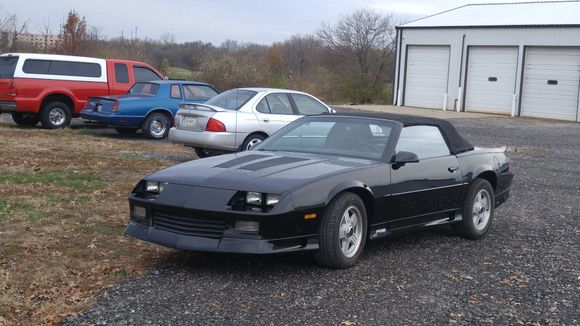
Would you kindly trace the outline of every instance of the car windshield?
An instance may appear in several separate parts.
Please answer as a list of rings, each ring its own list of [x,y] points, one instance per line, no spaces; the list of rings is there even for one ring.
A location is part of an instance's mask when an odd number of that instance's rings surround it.
[[[325,118],[321,117],[300,119],[290,124],[253,149],[268,151],[284,151],[347,156],[377,160],[383,157],[394,127],[394,123],[386,120],[360,118],[338,117]]]
[[[141,82],[137,82],[139,83],[135,83],[133,87],[128,91],[128,94],[132,94],[149,95],[153,96],[157,95],[157,93],[159,89],[159,84],[153,83]]]
[[[232,89],[218,95],[208,100],[206,104],[217,106],[229,110],[238,110],[247,102],[253,97],[258,93],[258,92],[250,90]]]

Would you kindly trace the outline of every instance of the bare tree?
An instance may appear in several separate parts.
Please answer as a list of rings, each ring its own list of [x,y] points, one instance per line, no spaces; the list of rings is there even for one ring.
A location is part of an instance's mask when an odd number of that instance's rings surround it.
[[[313,65],[318,55],[317,55],[322,45],[321,41],[312,35],[293,35],[291,38],[283,43],[282,48],[283,55],[286,66],[290,75],[298,75],[298,79],[301,80],[308,67]]]
[[[170,33],[162,33],[160,37],[161,42],[166,46],[175,44],[175,35]]]
[[[45,22],[43,19],[43,27],[40,31],[41,36],[42,34],[43,40],[43,53],[47,53],[49,50],[49,38],[52,34],[50,24],[50,16]]]
[[[1,46],[2,52],[6,51],[11,52],[18,52],[18,44],[19,36],[25,32],[27,28],[27,21],[22,22],[18,20],[16,15],[8,15],[8,16],[0,20],[0,30],[2,39],[0,44]]]
[[[324,24],[317,34],[328,48],[345,61],[350,61],[354,58],[358,66],[360,81],[364,85],[369,82],[374,83],[378,82],[381,75],[386,66],[388,57],[388,52],[393,50],[395,42],[394,21],[392,15],[383,15],[371,9],[360,9],[344,16],[334,25]]]

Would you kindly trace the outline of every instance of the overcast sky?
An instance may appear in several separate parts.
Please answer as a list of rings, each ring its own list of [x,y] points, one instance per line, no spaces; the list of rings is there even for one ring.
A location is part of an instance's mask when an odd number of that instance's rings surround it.
[[[172,34],[177,42],[198,41],[211,42],[217,46],[226,39],[263,44],[286,40],[290,35],[314,33],[323,22],[330,23],[336,21],[341,15],[357,9],[367,7],[393,14],[400,19],[408,21],[471,3],[487,2],[483,0],[464,1],[458,0],[266,0],[98,0],[94,1],[78,0],[0,0],[1,15],[16,14],[20,21],[26,22],[30,33],[39,33],[48,22],[53,33],[57,33],[69,10],[75,9],[81,16],[85,16],[89,25],[97,27],[103,36],[110,38],[119,36],[123,33],[127,38],[136,33],[137,37],[159,39],[163,33]],[[490,0],[489,2],[523,2],[526,0],[514,0],[506,1]]]

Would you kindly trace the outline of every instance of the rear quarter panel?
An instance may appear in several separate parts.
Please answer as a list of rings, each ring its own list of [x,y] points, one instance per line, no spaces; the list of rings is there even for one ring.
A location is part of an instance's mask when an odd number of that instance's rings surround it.
[[[494,151],[486,152],[482,150],[481,151],[472,153],[466,153],[458,155],[458,158],[463,177],[464,183],[470,183],[482,173],[488,171],[490,171],[494,173],[497,179],[497,183],[495,191],[497,195],[510,187],[513,175],[509,169],[509,159],[505,153],[506,152]]]

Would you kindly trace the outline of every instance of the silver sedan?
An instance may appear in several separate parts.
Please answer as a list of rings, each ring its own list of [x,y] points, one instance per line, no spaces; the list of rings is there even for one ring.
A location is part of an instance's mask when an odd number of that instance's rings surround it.
[[[169,139],[174,143],[194,147],[198,156],[203,157],[222,152],[229,152],[241,150],[247,150],[271,135],[289,123],[304,115],[309,115],[334,112],[335,111],[316,98],[306,93],[290,90],[266,88],[239,88],[229,90],[214,97],[203,104],[186,103],[181,105],[175,116],[175,124],[169,133]]]

